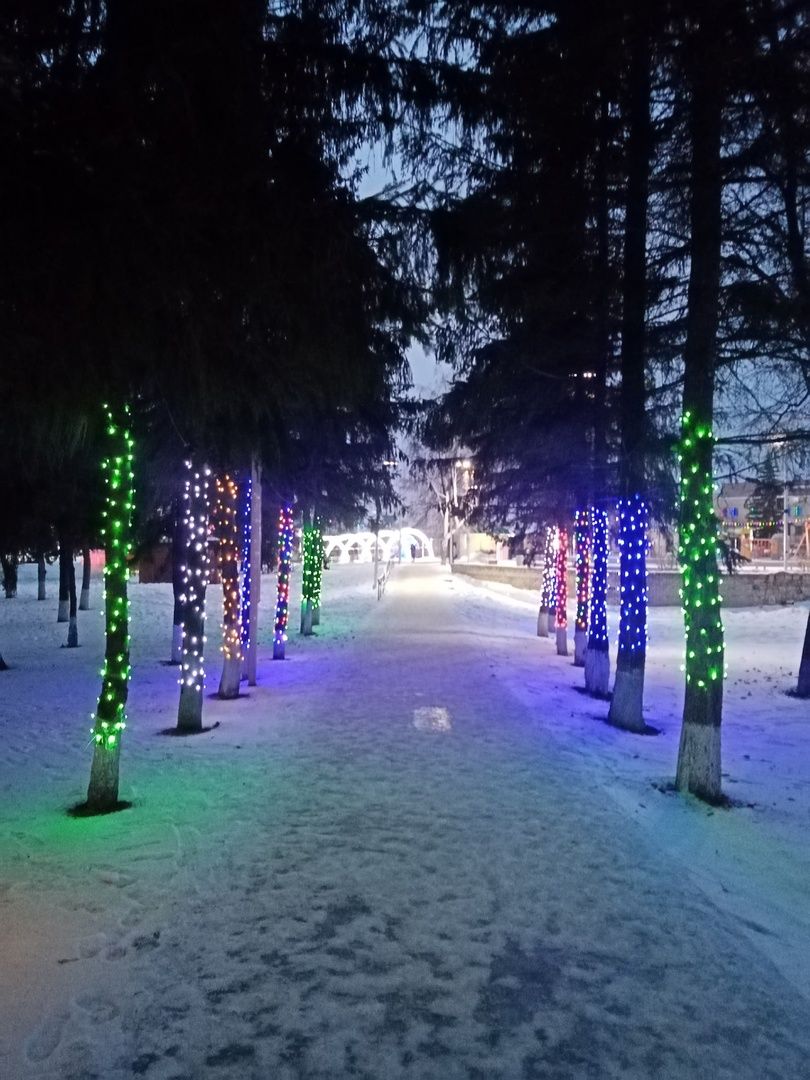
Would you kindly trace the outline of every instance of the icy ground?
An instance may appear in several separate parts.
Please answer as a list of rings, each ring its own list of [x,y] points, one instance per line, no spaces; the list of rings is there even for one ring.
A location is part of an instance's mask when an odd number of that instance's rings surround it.
[[[290,641],[288,662],[270,662],[271,581],[264,582],[260,685],[236,702],[205,701],[210,733],[182,741],[158,734],[176,719],[176,672],[161,665],[170,645],[170,587],[132,586],[134,676],[122,768],[122,792],[134,809],[104,818],[72,820],[62,810],[83,797],[89,766],[88,731],[102,650],[100,595],[80,622],[80,650],[60,650],[54,600],[38,604],[28,567],[16,601],[0,600],[0,650],[14,667],[0,676],[0,1071],[1,1080],[110,1080],[142,1076],[150,1080],[397,1080],[613,1080],[799,1080],[810,1075],[810,708],[782,693],[794,681],[807,607],[727,612],[730,676],[726,686],[725,789],[741,805],[717,812],[660,790],[673,774],[678,732],[681,636],[677,611],[653,611],[647,719],[663,734],[638,739],[604,725],[606,707],[580,694],[581,673],[535,634],[532,596],[473,585],[432,565],[396,567],[384,600],[375,602],[369,566],[333,567],[325,576],[324,622],[316,639]],[[217,689],[218,663],[212,660],[208,691]]]

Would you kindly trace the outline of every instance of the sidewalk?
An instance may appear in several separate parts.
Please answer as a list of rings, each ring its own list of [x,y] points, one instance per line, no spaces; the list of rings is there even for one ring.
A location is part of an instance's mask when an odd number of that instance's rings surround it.
[[[469,618],[441,566],[415,564],[396,567],[383,600],[376,603],[369,582],[325,600],[323,634],[291,652],[291,661],[263,669],[262,685],[234,711],[219,703],[224,726],[201,739],[146,743],[134,753],[144,807],[108,820],[82,856],[90,900],[103,873],[117,895],[118,920],[91,962],[75,961],[73,994],[30,1041],[26,1075],[56,1078],[145,1076],[149,1080],[199,1078],[422,1080],[610,1080],[759,1080],[807,1075],[810,1007],[726,916],[692,887],[678,864],[593,784],[580,759],[542,729],[543,700],[530,707],[510,694],[500,673],[508,657],[534,655],[536,640]]]

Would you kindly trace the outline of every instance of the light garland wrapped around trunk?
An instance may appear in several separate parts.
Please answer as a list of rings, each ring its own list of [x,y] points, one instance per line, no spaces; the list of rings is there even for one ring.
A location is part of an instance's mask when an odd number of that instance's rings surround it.
[[[558,530],[556,564],[555,626],[556,634],[556,646],[558,655],[568,655],[567,636],[567,564],[568,530],[561,526]]]
[[[285,659],[289,605],[289,592],[292,564],[292,552],[294,540],[294,522],[292,506],[284,505],[279,511],[278,534],[278,557],[277,596],[274,627],[273,659]]]
[[[590,581],[590,518],[587,510],[577,510],[575,514],[575,562],[577,607],[575,625],[575,637],[574,666],[584,667],[587,646]]]
[[[647,505],[638,493],[629,498],[619,501],[620,591],[620,622],[617,652],[616,675],[608,719],[610,723],[625,730],[644,732],[646,728],[642,712],[647,633],[647,575],[646,562],[649,515]]]
[[[724,669],[724,641],[716,548],[716,518],[712,496],[712,472],[713,436],[710,425],[686,410],[682,419],[679,459],[681,466],[679,534],[679,555],[682,577],[681,593],[686,636],[684,718],[679,752],[677,786],[709,800],[720,798],[720,718],[722,711]]]
[[[606,511],[592,507],[590,512],[591,530],[590,611],[588,642],[584,664],[585,685],[588,692],[602,698],[608,694],[610,678],[609,640],[607,622],[607,570],[608,548],[608,517]]]
[[[86,811],[101,813],[115,809],[118,803],[120,750],[122,733],[126,725],[126,709],[130,669],[129,604],[127,592],[128,578],[127,556],[131,545],[131,523],[134,500],[134,442],[129,425],[129,408],[124,406],[119,416],[105,403],[104,408],[106,420],[105,433],[109,442],[109,453],[102,463],[106,486],[102,534],[105,548],[104,593],[106,639],[101,691],[91,731],[94,749],[86,806]]]
[[[301,634],[307,636],[312,635],[313,619],[313,609],[319,597],[319,587],[320,575],[316,565],[318,558],[318,552],[321,547],[319,533],[314,525],[305,523],[302,532],[302,583]]]
[[[554,543],[555,527],[547,526],[545,532],[543,569],[541,583],[541,595],[537,626],[537,636],[544,637],[549,637],[549,609],[554,590],[553,583],[556,571]]]
[[[180,686],[181,690],[177,726],[179,732],[188,734],[202,731],[202,710],[205,675],[204,661],[205,631],[205,608],[209,566],[207,545],[209,516],[209,487],[210,469],[206,466],[197,469],[189,458],[186,462],[187,474],[184,493],[184,507],[185,561],[181,568],[183,583],[184,622]]]
[[[239,524],[238,519],[238,485],[232,476],[226,474],[216,479],[215,521],[218,534],[218,559],[222,586],[223,610],[222,635],[223,668],[218,693],[219,698],[230,699],[238,696],[242,670],[242,644],[238,557]]]
[[[250,615],[251,605],[251,580],[250,568],[252,533],[251,523],[252,501],[252,479],[249,471],[241,485],[242,501],[241,574],[241,648],[243,660],[242,677],[247,678],[246,664],[251,635]]]

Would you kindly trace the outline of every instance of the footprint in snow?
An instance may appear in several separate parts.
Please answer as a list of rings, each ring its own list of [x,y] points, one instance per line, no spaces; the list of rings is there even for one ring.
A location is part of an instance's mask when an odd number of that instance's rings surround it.
[[[45,1019],[38,1029],[29,1039],[26,1046],[26,1058],[32,1062],[41,1062],[50,1057],[59,1045],[68,1016],[67,1012],[60,1012]]]

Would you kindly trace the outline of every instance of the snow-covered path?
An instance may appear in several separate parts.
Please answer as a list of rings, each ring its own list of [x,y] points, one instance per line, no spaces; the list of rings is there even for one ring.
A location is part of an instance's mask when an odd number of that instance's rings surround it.
[[[288,663],[262,665],[262,685],[240,702],[207,702],[208,721],[222,726],[193,740],[160,739],[155,732],[172,723],[171,672],[156,666],[163,640],[157,633],[136,663],[123,795],[136,799],[133,811],[87,822],[55,815],[54,796],[66,768],[75,769],[79,797],[87,752],[51,748],[29,701],[16,723],[31,721],[43,743],[9,740],[18,772],[4,775],[2,795],[16,799],[0,831],[4,876],[3,933],[10,933],[0,1003],[15,1022],[6,1026],[2,1078],[196,1080],[204,1077],[255,1080],[410,1077],[441,1080],[792,1078],[809,1075],[810,1005],[743,933],[740,920],[712,903],[671,855],[594,782],[593,770],[544,723],[552,700],[516,692],[516,672],[538,664],[538,640],[464,600],[470,588],[448,579],[439,566],[398,566],[382,603],[373,601],[368,567],[343,567],[328,579],[323,631],[317,640],[293,642]],[[54,724],[76,711],[54,707]],[[47,1012],[26,1028],[46,998]]]

